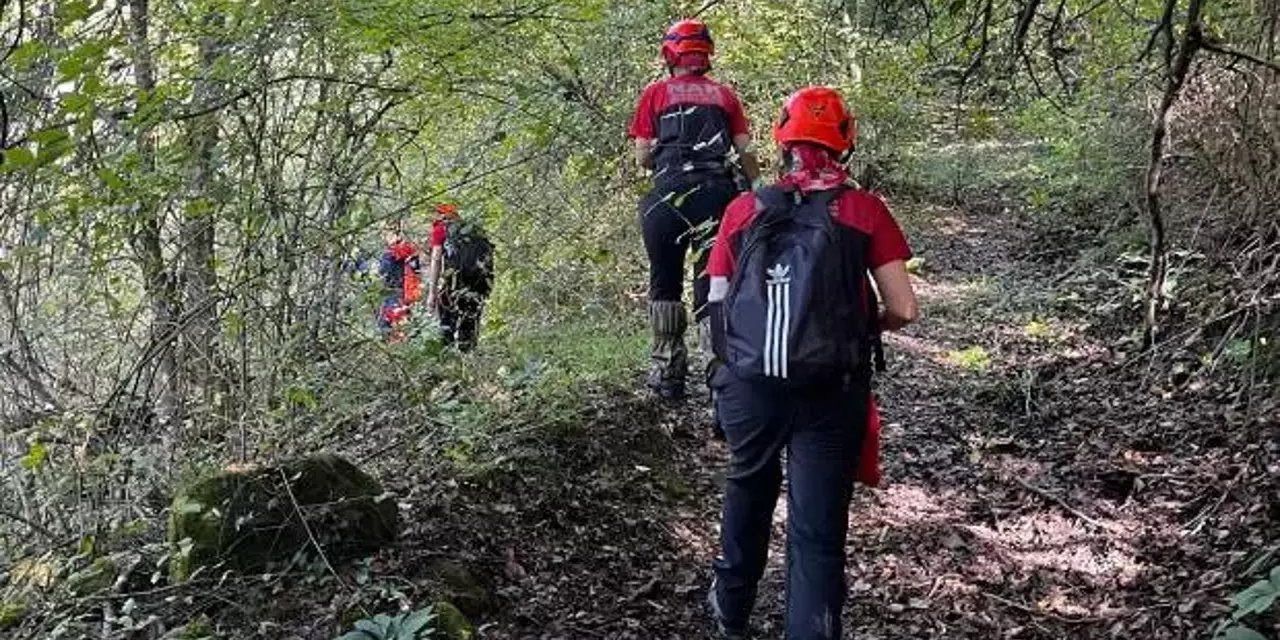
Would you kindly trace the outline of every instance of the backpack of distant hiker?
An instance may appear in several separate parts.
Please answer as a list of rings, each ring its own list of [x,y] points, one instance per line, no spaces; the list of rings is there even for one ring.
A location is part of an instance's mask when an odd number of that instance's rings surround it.
[[[419,301],[422,295],[422,289],[420,263],[419,255],[416,253],[404,260],[403,275],[402,299],[405,304],[413,304]]]
[[[757,198],[763,208],[737,240],[736,264],[723,305],[723,360],[739,377],[771,380],[801,385],[842,379],[849,374],[857,381],[868,382],[874,370],[884,369],[879,337],[878,303],[868,275],[867,256],[869,237],[835,221],[834,207],[847,188],[803,194],[773,186],[757,191]]]
[[[443,251],[444,268],[456,279],[458,284],[472,291],[486,295],[491,289],[494,272],[493,258],[494,248],[492,243],[479,225],[468,221],[451,221],[448,226]]]

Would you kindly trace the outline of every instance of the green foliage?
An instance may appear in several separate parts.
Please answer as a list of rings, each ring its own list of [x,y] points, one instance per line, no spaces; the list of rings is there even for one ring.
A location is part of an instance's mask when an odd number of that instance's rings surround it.
[[[26,604],[19,602],[0,602],[0,631],[15,625],[21,621],[27,610]]]
[[[1271,569],[1267,577],[1259,580],[1237,594],[1231,599],[1232,611],[1230,618],[1219,624],[1215,637],[1227,640],[1265,640],[1264,636],[1240,622],[1249,616],[1267,613],[1280,598],[1280,564]]]
[[[338,640],[427,640],[436,636],[434,608],[430,606],[419,610],[394,616],[382,614],[355,623],[355,629],[341,636]]]
[[[48,450],[43,443],[38,440],[34,440],[29,444],[27,452],[20,461],[21,466],[26,469],[33,471],[39,470],[44,464],[48,456]]]
[[[976,372],[983,372],[989,369],[991,364],[991,359],[989,354],[983,347],[975,345],[964,349],[949,352],[946,356],[947,360],[953,364],[963,369]]]

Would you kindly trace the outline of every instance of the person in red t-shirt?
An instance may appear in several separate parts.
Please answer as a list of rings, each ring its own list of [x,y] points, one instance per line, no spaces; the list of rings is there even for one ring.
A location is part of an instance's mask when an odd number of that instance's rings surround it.
[[[703,271],[707,254],[700,248],[709,240],[726,205],[738,191],[729,163],[730,154],[736,150],[744,173],[753,182],[758,176],[758,165],[750,149],[749,124],[735,91],[707,77],[715,47],[705,23],[695,20],[681,20],[667,30],[661,50],[670,76],[647,87],[641,96],[629,129],[639,165],[652,170],[655,187],[639,204],[640,221],[650,265],[649,314],[653,337],[648,385],[663,398],[675,400],[684,398],[688,359],[683,337],[688,323],[682,300],[686,256],[691,246],[700,250],[695,270],[694,293],[695,319],[704,319],[707,284]]]
[[[912,255],[902,231],[881,198],[852,184],[844,164],[855,138],[855,122],[837,91],[811,86],[788,98],[773,134],[782,151],[783,174],[777,185],[739,196],[726,211],[708,263],[717,355],[727,359],[711,378],[718,418],[730,452],[721,529],[721,554],[714,562],[715,580],[707,597],[717,623],[726,637],[745,637],[758,583],[766,566],[773,513],[782,481],[782,452],[785,447],[788,487],[786,639],[833,640],[841,637],[840,618],[845,596],[845,546],[853,481],[875,482],[878,440],[869,380],[879,351],[876,327],[894,331],[915,320],[918,307],[904,263]],[[884,308],[874,308],[868,272]],[[851,324],[832,327],[831,317],[853,318]],[[833,303],[828,297],[846,291],[848,303]],[[812,308],[849,314],[803,315]],[[812,366],[809,378],[796,374],[802,366]]]

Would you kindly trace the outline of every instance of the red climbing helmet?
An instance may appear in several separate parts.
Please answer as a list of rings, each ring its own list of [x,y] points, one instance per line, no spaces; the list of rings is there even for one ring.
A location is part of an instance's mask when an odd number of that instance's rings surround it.
[[[703,64],[714,52],[714,43],[709,30],[703,22],[695,19],[685,19],[675,23],[666,31],[661,50],[664,59],[669,66],[675,66],[680,65],[682,56],[696,56],[702,58]]]
[[[856,118],[847,108],[839,93],[833,89],[826,87],[812,86],[801,89],[790,96],[785,102],[781,113],[773,128],[774,141],[784,146],[798,142],[807,142],[820,145],[841,155],[852,149],[856,136]]]
[[[445,218],[456,217],[458,212],[456,204],[446,202],[444,203],[439,203],[435,205],[435,210],[438,215]]]

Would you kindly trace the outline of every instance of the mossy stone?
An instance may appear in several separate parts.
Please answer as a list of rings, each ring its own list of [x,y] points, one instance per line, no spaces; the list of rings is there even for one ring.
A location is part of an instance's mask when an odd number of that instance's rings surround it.
[[[0,631],[15,626],[22,620],[26,613],[27,606],[24,602],[12,601],[0,602]]]
[[[446,560],[437,560],[428,565],[427,574],[439,587],[437,596],[457,606],[461,611],[470,616],[483,615],[493,608],[493,595],[481,579],[465,566],[457,562]]]
[[[309,529],[328,555],[372,551],[393,541],[398,533],[398,509],[377,481],[346,460],[333,455],[323,454],[264,468],[226,471],[198,480],[178,492],[172,501],[167,537],[173,554],[169,569],[173,582],[186,581],[196,569],[221,562],[240,570],[259,570],[273,561],[284,560],[311,545]]]
[[[66,579],[65,584],[70,593],[77,596],[85,596],[107,590],[114,584],[121,571],[118,559],[114,557],[103,556],[95,559],[87,568],[74,573]]]
[[[472,640],[475,636],[475,628],[466,616],[452,603],[445,601],[439,601],[432,606],[435,614],[435,630],[447,640]]]

